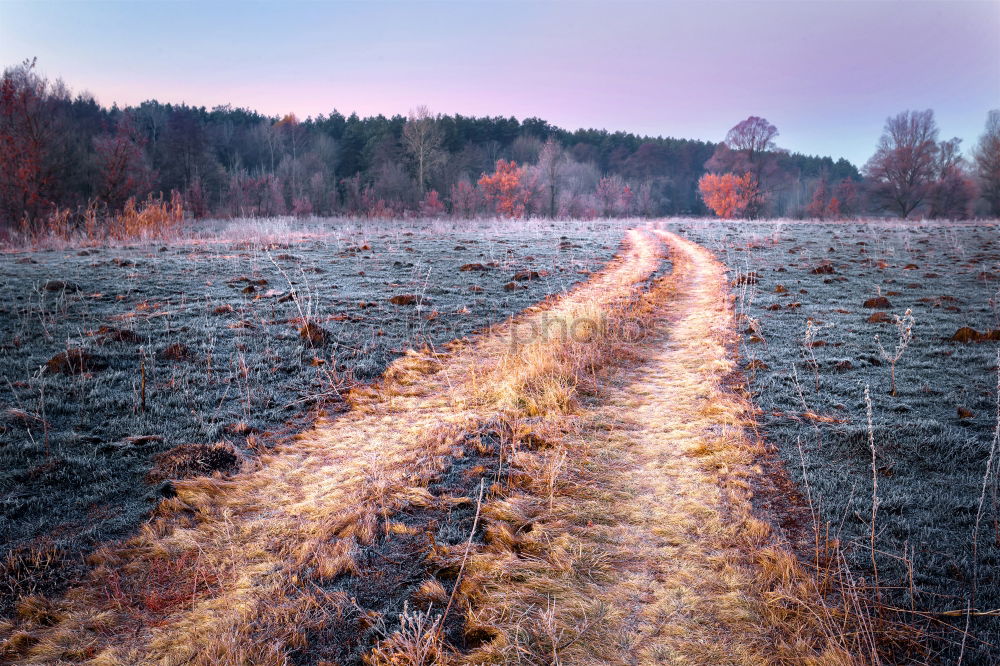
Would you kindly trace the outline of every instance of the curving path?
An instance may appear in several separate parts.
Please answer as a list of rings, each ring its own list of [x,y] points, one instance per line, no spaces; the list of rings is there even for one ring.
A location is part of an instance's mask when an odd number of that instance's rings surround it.
[[[597,397],[576,411],[556,410],[574,479],[558,498],[554,475],[529,530],[487,531],[487,544],[470,558],[470,616],[485,623],[492,612],[493,640],[461,657],[473,663],[518,663],[524,653],[516,638],[540,607],[551,607],[548,618],[597,605],[608,610],[599,622],[583,622],[575,633],[559,630],[545,661],[564,664],[676,664],[853,663],[828,632],[809,582],[766,524],[753,517],[751,500],[765,447],[751,434],[752,407],[732,383],[737,337],[726,269],[705,248],[668,232],[630,231],[620,256],[604,271],[563,297],[527,310],[517,320],[445,353],[412,354],[395,362],[377,388],[355,394],[351,411],[312,428],[233,478],[200,478],[177,483],[177,493],[134,540],[100,550],[92,577],[21,627],[19,662],[95,661],[104,664],[281,664],[335,613],[353,612],[350,600],[325,593],[319,584],[356,571],[352,548],[375,542],[394,512],[428,500],[427,485],[462,455],[459,439],[506,409],[489,381],[503,374],[511,337],[553,320],[576,322],[642,299],[654,331],[634,347],[635,363],[604,376]],[[538,345],[537,355],[510,369],[530,382],[561,349]],[[150,599],[143,586],[191,591],[181,600]],[[652,282],[667,247],[674,272],[667,278]],[[495,526],[502,511],[486,506],[483,518]],[[489,534],[503,534],[509,548],[490,543]],[[573,567],[591,553],[586,576]],[[517,549],[535,538],[538,554]]]
[[[93,558],[100,563],[87,581],[67,594],[25,631],[23,658],[28,664],[95,658],[102,663],[145,664],[286,664],[289,652],[307,644],[305,628],[322,626],[320,607],[346,601],[325,599],[314,584],[352,571],[351,546],[373,542],[392,510],[420,501],[429,480],[446,468],[457,453],[455,435],[495,415],[483,397],[482,379],[504,356],[512,336],[545,320],[570,318],[581,309],[601,310],[639,290],[662,263],[658,240],[649,233],[630,231],[618,258],[587,282],[553,302],[530,308],[514,321],[448,353],[411,354],[392,364],[378,388],[353,395],[353,410],[317,426],[259,460],[255,468],[228,479],[205,477],[176,483],[177,496],[162,503],[157,516],[129,543],[102,548]],[[152,585],[189,592],[181,599],[150,598]],[[129,590],[133,581],[142,581],[133,595]]]
[[[638,362],[606,379],[595,405],[574,416],[576,429],[561,443],[569,453],[560,495],[548,500],[527,494],[509,499],[496,533],[513,534],[513,552],[531,553],[533,558],[517,558],[495,545],[483,557],[483,569],[501,569],[503,574],[481,583],[487,590],[479,611],[500,638],[474,653],[468,663],[653,664],[859,664],[843,647],[839,631],[812,579],[768,525],[754,517],[751,499],[764,478],[765,447],[752,431],[754,409],[736,383],[737,337],[727,270],[708,250],[673,233],[656,232],[669,250],[673,273],[651,289],[656,307],[653,332],[632,349]]]

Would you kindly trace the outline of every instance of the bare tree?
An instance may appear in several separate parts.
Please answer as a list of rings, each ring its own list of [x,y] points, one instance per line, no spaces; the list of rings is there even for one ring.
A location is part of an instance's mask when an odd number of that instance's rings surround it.
[[[408,119],[403,128],[402,137],[404,147],[416,166],[417,183],[421,197],[426,191],[427,176],[443,162],[445,154],[442,148],[443,138],[435,117],[432,116],[426,106],[420,106],[409,114]]]
[[[294,113],[288,113],[273,126],[279,140],[283,139],[291,158],[286,167],[291,187],[291,198],[293,199],[300,196],[299,179],[299,171],[300,167],[299,160],[300,146],[303,141],[303,127]],[[285,158],[278,165],[285,163]]]
[[[932,110],[922,111],[905,111],[887,120],[875,154],[864,167],[865,176],[871,181],[873,197],[884,205],[896,211],[905,219],[924,202],[932,188],[938,165],[937,159],[939,148],[937,141],[938,130]]]
[[[543,145],[542,141],[533,136],[522,134],[515,138],[508,149],[508,152],[511,159],[520,164],[532,164],[538,161]]]
[[[774,141],[778,135],[778,131],[776,127],[765,119],[760,117],[750,116],[729,130],[725,139],[725,143],[731,150],[745,152],[751,163],[755,162],[761,153],[778,149]]]
[[[262,145],[266,147],[267,154],[269,157],[269,167],[261,163],[261,169],[266,169],[268,173],[274,173],[276,166],[276,153],[281,145],[280,136],[280,129],[277,124],[266,121],[263,121],[252,129],[252,136]]]
[[[990,214],[1000,217],[1000,109],[994,109],[989,112],[984,133],[980,138],[977,146],[973,153],[973,157],[980,186],[981,194],[990,206]]]
[[[557,210],[557,191],[561,185],[560,180],[566,159],[565,152],[561,145],[554,138],[550,137],[543,146],[538,157],[538,166],[542,176],[543,186],[547,194],[548,217],[555,218]]]
[[[968,172],[967,164],[961,153],[961,138],[956,138],[938,143],[936,163],[936,180],[933,185],[929,197],[929,217],[940,219],[967,219],[972,211],[972,205],[976,196],[975,182]]]

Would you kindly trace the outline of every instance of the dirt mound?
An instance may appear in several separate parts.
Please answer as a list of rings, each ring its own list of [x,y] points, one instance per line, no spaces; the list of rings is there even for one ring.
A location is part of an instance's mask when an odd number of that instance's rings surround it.
[[[893,304],[884,296],[878,296],[865,300],[862,307],[876,309],[891,309]]]
[[[102,326],[94,333],[102,343],[113,342],[122,342],[126,343],[137,344],[141,342],[141,337],[135,331],[107,326]]]
[[[78,348],[72,348],[55,355],[46,362],[46,367],[49,372],[71,375],[97,371],[101,370],[107,367],[102,360],[85,350]]]
[[[984,332],[980,332],[967,326],[959,328],[950,338],[947,338],[948,341],[964,343],[994,341],[1000,341],[1000,329],[995,329]]]
[[[162,360],[183,361],[193,360],[194,354],[190,348],[182,343],[177,342],[169,345],[163,349],[158,354],[158,358]]]
[[[300,327],[299,334],[302,339],[307,341],[311,344],[316,346],[324,344],[329,338],[330,333],[314,322],[310,321]]]
[[[180,479],[211,474],[217,471],[226,474],[238,471],[241,462],[234,448],[226,443],[218,443],[209,445],[198,443],[180,445],[154,457],[152,469],[147,473],[147,481],[154,483],[170,479]]]
[[[49,280],[44,283],[43,288],[45,291],[54,292],[77,292],[81,291],[80,286],[72,282],[60,280]]]
[[[412,294],[402,294],[394,296],[389,299],[389,302],[396,305],[430,304],[430,300],[424,297]]]

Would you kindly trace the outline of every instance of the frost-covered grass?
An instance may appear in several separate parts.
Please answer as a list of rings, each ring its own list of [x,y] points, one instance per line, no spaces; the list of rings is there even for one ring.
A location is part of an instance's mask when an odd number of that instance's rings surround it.
[[[742,358],[767,439],[777,446],[803,496],[810,495],[832,537],[840,539],[854,573],[873,582],[871,547],[872,461],[864,394],[868,386],[872,400],[878,504],[875,514],[875,559],[882,603],[905,610],[901,617],[923,621],[930,633],[944,636],[933,644],[932,663],[955,661],[963,650],[960,631],[942,631],[942,621],[964,630],[965,617],[918,615],[923,611],[943,612],[966,608],[975,593],[974,606],[982,611],[1000,608],[1000,514],[995,463],[987,484],[977,543],[978,566],[973,559],[973,539],[988,456],[996,428],[997,341],[961,342],[947,340],[964,326],[982,333],[1000,328],[1000,227],[995,225],[895,224],[693,223],[680,224],[683,233],[715,249],[731,268],[737,307],[746,315]],[[962,663],[991,664],[1000,641],[1000,617],[972,616]],[[897,396],[890,395],[890,366],[878,343],[892,356],[899,336],[893,319],[909,310],[914,318],[913,337],[896,366]],[[864,307],[865,301],[882,295],[889,301],[878,308]]]
[[[147,475],[157,455],[180,445],[223,443],[236,458],[251,459],[277,439],[302,427],[317,410],[337,411],[343,391],[354,382],[372,380],[405,348],[438,345],[502,320],[550,294],[563,291],[603,264],[619,248],[620,227],[607,223],[395,222],[269,220],[210,224],[173,244],[149,243],[0,254],[0,404],[0,556],[39,550],[70,561],[54,573],[71,571],[81,555],[99,541],[127,535],[170,489],[159,474]],[[35,564],[9,561],[0,582],[3,611],[24,585],[53,583],[43,575],[21,571]],[[83,350],[88,366],[55,373],[46,361],[66,350]],[[299,332],[305,319],[322,328],[321,339],[305,340]],[[516,288],[505,289],[516,270],[537,270],[537,279],[516,281]],[[411,305],[395,305],[388,300],[397,294],[417,297]],[[468,263],[482,263],[485,270],[459,271]]]

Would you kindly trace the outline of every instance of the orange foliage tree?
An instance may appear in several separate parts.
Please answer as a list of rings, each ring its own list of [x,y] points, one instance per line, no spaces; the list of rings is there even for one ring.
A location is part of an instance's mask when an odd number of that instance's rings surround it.
[[[501,159],[497,161],[494,173],[488,175],[484,173],[478,181],[479,186],[487,199],[494,205],[496,212],[504,216],[520,218],[524,216],[527,204],[531,196],[531,190],[525,182],[525,170],[514,162]]]
[[[752,173],[748,172],[741,175],[731,173],[721,174],[706,173],[699,181],[699,190],[705,204],[720,218],[729,219],[740,216],[755,199],[758,193],[757,183]]]

